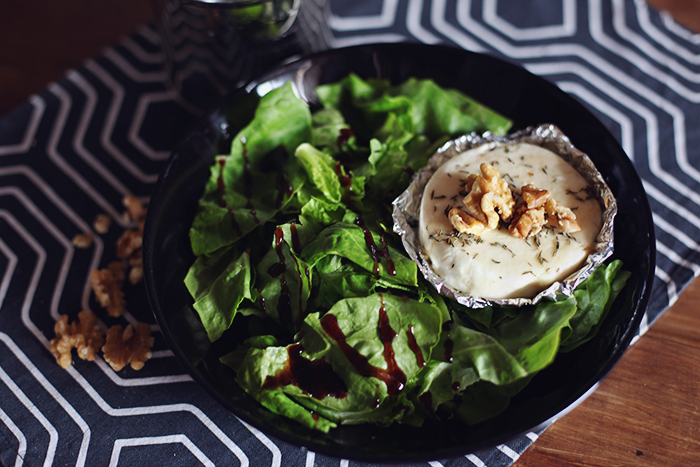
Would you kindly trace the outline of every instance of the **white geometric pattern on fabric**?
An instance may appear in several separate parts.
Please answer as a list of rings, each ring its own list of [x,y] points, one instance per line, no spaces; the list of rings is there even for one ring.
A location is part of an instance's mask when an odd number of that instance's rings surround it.
[[[33,96],[0,126],[0,397],[6,402],[0,410],[0,454],[5,465],[120,465],[157,447],[161,460],[180,452],[182,464],[262,466],[356,465],[352,462],[328,458],[275,441],[223,411],[184,373],[158,332],[153,356],[161,363],[133,373],[116,374],[100,357],[95,364],[79,361],[65,372],[56,366],[48,350],[54,322],[63,313],[71,315],[91,306],[89,272],[112,256],[115,234],[95,238],[89,250],[76,249],[69,240],[77,233],[90,232],[93,216],[105,211],[120,228],[127,225],[121,215],[121,196],[132,192],[143,198],[151,191],[170,145],[142,129],[154,119],[164,119],[173,111],[193,118],[197,111],[164,88],[160,38],[153,28],[144,28]],[[668,17],[649,8],[643,0],[585,1],[562,0],[556,4],[561,11],[560,23],[534,24],[512,12],[527,8],[527,2],[498,0],[385,0],[381,3],[356,0],[354,14],[330,14],[333,46],[378,42],[413,41],[448,44],[513,60],[551,81],[586,104],[617,137],[639,171],[654,211],[658,254],[653,298],[640,330],[642,334],[700,270],[700,134],[693,128],[700,119],[700,38]],[[420,464],[424,466],[509,465],[539,436],[532,432],[517,441],[458,459]],[[156,329],[148,309],[130,309],[120,322],[147,321]],[[182,70],[183,79],[196,69]]]

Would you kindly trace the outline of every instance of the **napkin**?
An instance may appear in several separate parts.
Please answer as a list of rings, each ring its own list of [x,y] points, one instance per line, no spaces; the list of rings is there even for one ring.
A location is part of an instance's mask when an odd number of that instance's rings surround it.
[[[159,332],[141,289],[129,288],[123,324],[148,322],[155,340],[152,360],[139,372],[128,368],[116,373],[99,357],[93,362],[78,360],[64,371],[48,350],[55,322],[65,313],[73,320],[81,309],[96,308],[90,285],[90,271],[104,266],[113,259],[119,231],[128,226],[123,216],[122,198],[129,193],[146,200],[175,143],[197,117],[197,110],[165,87],[164,54],[158,28],[148,25],[73,70],[0,120],[0,459],[4,465],[131,465],[358,466],[367,464],[322,456],[271,438],[220,408],[181,368]],[[642,335],[699,271],[700,181],[700,134],[695,127],[700,118],[700,38],[642,1],[626,0],[607,1],[437,0],[331,0],[327,6],[328,42],[334,47],[364,43],[407,41],[452,45],[513,61],[549,80],[584,103],[618,139],[642,178],[654,215],[658,255],[650,305],[639,331]],[[415,464],[423,466],[508,466],[541,434],[540,430],[495,448],[458,458]],[[71,239],[92,230],[93,218],[105,212],[114,224],[107,234],[95,236],[87,249],[74,246]]]

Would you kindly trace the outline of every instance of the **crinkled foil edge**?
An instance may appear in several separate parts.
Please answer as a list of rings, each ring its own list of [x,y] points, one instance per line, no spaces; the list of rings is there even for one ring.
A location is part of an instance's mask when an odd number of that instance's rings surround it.
[[[393,203],[394,231],[400,235],[403,244],[408,254],[417,264],[424,277],[435,286],[439,293],[455,298],[462,305],[477,308],[495,304],[521,306],[538,303],[546,298],[554,299],[558,293],[571,296],[576,287],[591,274],[592,270],[607,259],[612,253],[614,246],[613,224],[617,211],[617,204],[610,189],[588,155],[575,148],[568,138],[553,124],[543,124],[505,136],[495,135],[489,132],[481,134],[473,133],[451,141],[442,146],[431,158],[426,166],[415,173],[409,186]],[[495,300],[472,296],[449,287],[440,276],[433,271],[421,247],[419,232],[419,214],[424,188],[435,171],[448,160],[468,150],[485,144],[494,145],[507,145],[519,143],[527,143],[543,147],[559,155],[580,173],[593,189],[603,207],[603,225],[592,250],[582,267],[561,281],[555,282],[532,298],[503,299]]]

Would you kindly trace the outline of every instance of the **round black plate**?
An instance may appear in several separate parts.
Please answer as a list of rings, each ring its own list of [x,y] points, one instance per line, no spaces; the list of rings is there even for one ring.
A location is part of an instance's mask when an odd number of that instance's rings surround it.
[[[412,44],[378,44],[333,50],[295,61],[233,93],[221,109],[210,114],[178,146],[161,175],[151,199],[144,234],[145,281],[151,306],[170,347],[186,369],[223,407],[266,434],[322,454],[351,459],[378,462],[406,462],[449,458],[494,446],[544,425],[569,410],[590,393],[620,358],[633,337],[647,305],[653,277],[655,253],[651,213],[643,187],[629,159],[609,131],[585,107],[552,84],[515,65],[495,58],[447,47]],[[556,124],[579,149],[589,154],[617,198],[620,210],[615,223],[615,256],[633,274],[595,338],[571,353],[559,355],[553,364],[536,376],[501,415],[472,428],[454,421],[428,422],[421,428],[396,425],[384,428],[372,426],[341,426],[327,435],[305,429],[294,422],[270,413],[240,389],[233,380],[232,371],[217,361],[222,349],[209,343],[182,280],[194,259],[189,243],[188,233],[214,157],[245,122],[240,120],[246,115],[245,96],[261,87],[277,86],[292,80],[300,96],[313,103],[315,86],[339,80],[352,71],[363,78],[378,77],[398,83],[411,77],[431,78],[444,87],[458,89],[514,120],[514,130],[543,123]]]

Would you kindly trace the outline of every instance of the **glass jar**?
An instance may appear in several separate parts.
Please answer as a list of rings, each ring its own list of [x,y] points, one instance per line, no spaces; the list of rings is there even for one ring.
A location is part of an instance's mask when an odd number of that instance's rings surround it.
[[[324,50],[329,47],[331,37],[327,23],[326,0],[160,0],[160,13],[159,25],[165,57],[165,72],[168,87],[189,105],[200,110],[209,108],[232,89],[243,84],[259,74],[292,57]]]

